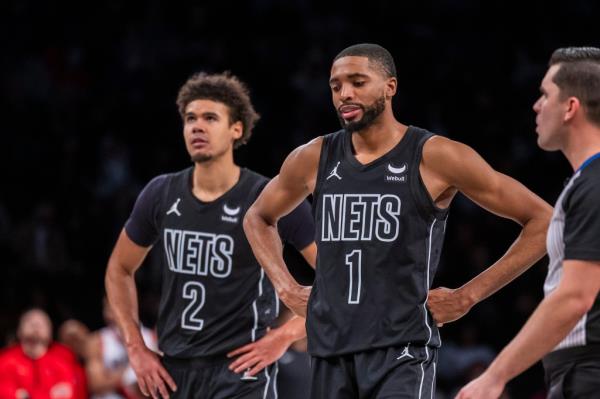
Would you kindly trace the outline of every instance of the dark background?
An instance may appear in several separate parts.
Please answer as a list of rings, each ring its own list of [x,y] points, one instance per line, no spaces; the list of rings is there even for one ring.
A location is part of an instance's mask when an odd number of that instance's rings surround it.
[[[184,168],[190,164],[182,140],[181,125],[174,102],[179,87],[194,71],[231,71],[249,84],[256,109],[263,115],[249,144],[237,152],[237,162],[269,176],[275,175],[285,156],[296,146],[339,127],[331,102],[327,81],[332,58],[343,48],[359,42],[376,42],[394,54],[399,75],[399,92],[394,102],[397,118],[471,145],[496,169],[518,179],[553,205],[571,169],[561,155],[537,149],[533,106],[549,55],[557,47],[573,45],[598,45],[600,3],[580,0],[558,3],[543,1],[513,1],[482,5],[478,1],[458,0],[410,2],[377,0],[361,2],[335,0],[322,2],[261,0],[242,2],[165,1],[45,2],[11,0],[0,3],[1,172],[0,241],[2,276],[0,280],[0,336],[10,341],[21,310],[35,304],[48,310],[56,325],[68,318],[78,318],[94,330],[102,325],[101,308],[104,270],[110,251],[140,189],[155,175]],[[514,336],[541,298],[547,262],[545,258],[515,282],[476,307],[460,321],[443,327],[438,379],[439,397],[452,392]],[[452,204],[443,256],[434,285],[459,286],[500,257],[520,231],[517,225],[483,211],[461,196]],[[533,398],[543,394],[543,376],[539,365],[509,384],[511,398]],[[150,324],[154,318],[157,272],[151,265],[140,272],[143,318]],[[299,262],[289,262],[304,275]]]

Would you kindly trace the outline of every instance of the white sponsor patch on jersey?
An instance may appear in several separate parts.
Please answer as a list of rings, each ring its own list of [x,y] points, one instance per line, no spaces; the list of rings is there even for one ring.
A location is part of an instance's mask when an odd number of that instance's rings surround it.
[[[403,166],[397,168],[391,165],[393,164],[389,163],[388,165],[388,169],[391,173],[396,174],[400,174],[404,173],[407,169],[407,165],[406,163],[402,165]]]

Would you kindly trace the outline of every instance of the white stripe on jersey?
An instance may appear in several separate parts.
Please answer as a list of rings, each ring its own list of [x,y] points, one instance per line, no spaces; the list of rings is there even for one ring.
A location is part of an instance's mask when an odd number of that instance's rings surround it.
[[[277,399],[278,397],[277,384],[277,376],[279,369],[278,365],[278,361],[276,361],[275,364],[275,370],[273,376],[273,383],[274,399]]]
[[[433,365],[433,375],[431,389],[431,399],[435,398],[434,397],[435,380],[436,376],[436,364],[434,360]]]
[[[258,297],[262,296],[263,292],[264,271],[261,267],[261,273],[258,286],[258,295],[256,299],[254,300],[252,305],[254,316],[254,323],[253,327],[251,331],[251,340],[253,343],[256,339],[256,331],[258,327],[258,316],[257,303]]]
[[[425,324],[429,333],[428,339],[425,345],[426,358],[421,364],[421,372],[422,372],[420,385],[419,390],[419,398],[421,398],[424,380],[425,373],[423,365],[429,360],[429,356],[428,345],[431,340],[432,336],[432,331],[429,325],[428,320],[428,313],[426,305],[428,299],[429,285],[429,278],[430,266],[431,254],[432,240],[433,228],[437,220],[435,218],[431,225],[429,230],[428,249],[427,261],[426,276],[425,282],[427,295],[424,304],[423,302],[424,318]]]
[[[267,381],[266,382],[264,391],[263,395],[263,399],[266,399],[268,394],[271,380],[271,378],[268,371],[268,366],[264,368],[265,376]],[[276,361],[274,364],[273,381],[273,385],[274,399],[277,399],[277,393],[275,383],[276,385],[276,379],[278,362]]]
[[[276,289],[275,291],[274,289],[275,303],[275,316],[276,318],[279,316],[280,308],[279,300]]]

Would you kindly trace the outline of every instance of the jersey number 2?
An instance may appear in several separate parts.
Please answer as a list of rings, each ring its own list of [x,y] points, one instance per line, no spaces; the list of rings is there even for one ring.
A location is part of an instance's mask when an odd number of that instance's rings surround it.
[[[200,282],[190,281],[183,286],[183,298],[192,300],[185,309],[182,314],[181,324],[183,329],[189,329],[199,331],[203,329],[204,320],[196,316],[205,303],[205,288]]]
[[[348,304],[358,304],[360,301],[361,284],[362,266],[362,250],[354,250],[346,255],[346,264],[349,268],[349,283]]]

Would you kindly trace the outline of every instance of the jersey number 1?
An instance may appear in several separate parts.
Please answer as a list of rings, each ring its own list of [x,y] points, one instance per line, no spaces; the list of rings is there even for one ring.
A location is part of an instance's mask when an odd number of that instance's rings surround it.
[[[349,268],[349,283],[348,304],[358,304],[360,301],[361,284],[362,268],[362,250],[354,250],[346,255],[346,264]]]
[[[197,318],[197,314],[203,306],[205,301],[205,288],[200,282],[190,281],[183,286],[183,298],[192,300],[185,309],[182,314],[181,324],[183,329],[189,329],[199,331],[203,329],[204,320],[200,318]]]

